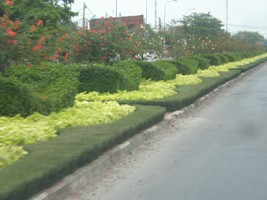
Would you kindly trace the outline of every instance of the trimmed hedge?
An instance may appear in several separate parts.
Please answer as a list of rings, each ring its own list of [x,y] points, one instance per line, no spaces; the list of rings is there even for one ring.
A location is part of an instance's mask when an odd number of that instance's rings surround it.
[[[237,53],[233,53],[235,52],[231,53],[223,53],[225,54],[222,54],[228,58],[230,62],[240,61],[241,59],[241,54]]]
[[[38,101],[36,96],[33,91],[29,86],[29,85],[23,83],[13,78],[7,78],[0,75],[0,115],[7,116],[14,116],[18,114],[22,116],[27,116],[34,112],[38,107]]]
[[[31,67],[25,66],[14,66],[6,69],[4,73],[4,77],[10,77],[28,85],[32,88],[34,94],[38,100],[38,106],[33,110],[28,110],[28,115],[34,112],[38,112],[46,115],[52,112],[56,112],[64,108],[68,107],[73,106],[74,102],[78,89],[78,73],[71,67],[60,64],[47,63],[42,66],[35,66]]]
[[[229,62],[229,58],[226,56],[222,54],[216,54],[220,59],[222,64],[224,64]]]
[[[165,80],[163,81],[171,80],[176,78],[177,70],[176,66],[168,61],[166,61],[160,60],[162,61],[158,61],[152,62],[152,65],[156,66],[158,68],[162,71],[161,75],[160,80]]]
[[[245,58],[251,58],[256,56],[262,54],[266,53],[266,51],[252,51],[248,52],[244,52],[241,54],[240,55]]]
[[[217,66],[222,64],[222,62],[219,56],[215,54],[201,54],[202,57],[209,59],[210,63],[210,65],[212,65]]]
[[[112,66],[115,70],[121,73],[125,78],[124,86],[123,90],[131,91],[134,90],[138,90],[140,84],[142,71],[140,67],[135,62],[131,61],[125,61],[127,60],[123,61],[115,62]]]
[[[119,90],[123,90],[126,81],[124,77],[121,73],[117,71],[113,68],[109,66],[104,66],[82,67],[83,66],[76,68],[79,72],[79,74],[78,78],[80,82],[78,91],[81,92],[88,92],[95,91],[103,93],[104,92],[114,93]]]
[[[210,66],[210,62],[209,59],[206,58],[199,55],[195,55],[197,56],[188,57],[191,59],[194,59],[198,61],[199,63],[198,68],[203,70],[208,68]]]
[[[43,142],[37,144],[29,145],[24,147],[31,153],[15,163],[7,167],[0,170],[0,200],[19,200],[27,199],[44,189],[51,186],[58,181],[78,168],[93,161],[104,152],[116,145],[122,142],[143,130],[159,122],[164,118],[166,108],[154,106],[137,106],[137,110],[129,115],[113,123],[87,127],[80,127],[64,129],[59,131],[59,137]]]
[[[143,61],[135,61],[136,65],[137,64],[141,67],[142,71],[142,78],[146,79],[150,79],[154,81],[156,81],[163,80],[164,78],[164,72],[161,68],[156,66],[157,65],[153,65],[151,62]]]
[[[169,62],[176,66],[176,67],[178,71],[177,73],[180,74],[186,75],[193,74],[197,73],[199,62],[199,61],[192,59],[186,58],[182,58],[182,59],[170,61],[167,62]]]

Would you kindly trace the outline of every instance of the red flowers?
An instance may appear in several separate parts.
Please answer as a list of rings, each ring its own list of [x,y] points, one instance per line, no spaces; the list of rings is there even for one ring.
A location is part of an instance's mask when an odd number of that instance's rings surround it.
[[[33,24],[30,29],[30,32],[34,32],[36,28],[35,24],[34,26]]]
[[[44,40],[45,40],[45,37],[41,37],[38,43],[39,44],[35,46],[31,49],[34,51],[38,51],[36,50],[42,49]]]
[[[42,20],[38,20],[36,24],[38,26],[39,26],[43,25],[43,21]]]
[[[66,63],[68,61],[69,53],[67,52],[64,57],[64,62]]]
[[[5,3],[6,5],[13,6],[14,4],[15,3],[11,0],[6,0]]]
[[[5,30],[7,31],[5,32],[7,32],[9,36],[13,37],[17,35],[17,33],[13,31],[9,28]]]
[[[41,20],[39,20],[37,21],[36,25],[34,25],[33,24],[30,28],[30,32],[34,32],[36,30],[36,26],[37,24],[37,26],[39,26],[43,25],[43,21]]]

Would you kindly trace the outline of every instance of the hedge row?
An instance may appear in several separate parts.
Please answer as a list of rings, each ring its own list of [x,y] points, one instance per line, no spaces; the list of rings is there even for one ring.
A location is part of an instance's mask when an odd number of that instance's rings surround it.
[[[99,66],[87,67],[89,66],[83,67],[84,66],[76,68],[79,72],[79,79],[80,83],[78,91],[81,92],[97,91],[102,93],[107,92],[114,93],[124,87],[124,83],[125,81],[123,75],[114,70],[112,67],[108,66]]]
[[[6,94],[0,96],[0,115],[11,116],[18,114],[26,116],[35,112],[39,112],[46,115],[52,112],[56,112],[62,109],[73,105],[75,96],[79,92],[91,92],[91,91],[115,93],[119,90],[125,90],[130,91],[139,89],[140,82],[141,78],[150,79],[155,81],[175,79],[176,74],[192,74],[197,73],[198,69],[205,69],[212,65],[216,66],[231,61],[237,61],[244,57],[251,57],[258,53],[253,52],[244,54],[236,53],[213,54],[205,55],[200,55],[174,60],[167,60],[152,62],[128,61],[120,61],[115,63],[111,66],[101,65],[91,65],[85,66],[81,65],[65,66],[61,64],[46,63],[44,66],[35,66],[31,67],[25,66],[15,66],[7,69],[4,73],[3,77],[0,77],[0,90],[1,94]]]

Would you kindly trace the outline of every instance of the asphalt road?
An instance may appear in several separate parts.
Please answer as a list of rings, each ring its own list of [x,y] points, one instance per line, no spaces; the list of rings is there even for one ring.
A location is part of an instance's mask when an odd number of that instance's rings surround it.
[[[267,63],[240,82],[225,90],[211,101],[188,116],[180,120],[161,137],[144,146],[113,168],[100,179],[77,193],[72,199],[79,200],[90,200],[94,199],[103,200],[267,200],[267,90]]]

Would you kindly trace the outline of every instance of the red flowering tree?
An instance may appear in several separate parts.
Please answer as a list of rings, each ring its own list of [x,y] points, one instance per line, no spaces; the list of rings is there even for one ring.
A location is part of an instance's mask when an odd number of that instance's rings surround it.
[[[111,16],[110,18],[102,18],[98,22],[93,29],[88,30],[84,27],[80,28],[73,32],[71,37],[62,36],[59,40],[62,45],[60,49],[66,49],[66,46],[63,46],[70,41],[74,41],[74,44],[72,44],[71,51],[69,55],[73,57],[73,61],[78,62],[103,62],[107,63],[111,62],[116,58],[124,59],[133,58],[138,53],[138,49],[142,48],[139,44],[139,35],[134,31],[129,31],[126,25],[114,20]]]
[[[66,33],[67,25],[69,22],[67,21],[73,13],[67,15],[63,13],[69,9],[65,4],[63,8],[57,5],[54,1],[42,1],[36,0],[32,2],[34,5],[25,5],[31,1],[20,1],[6,0],[0,3],[0,62],[1,67],[9,66],[14,63],[25,64],[29,64],[38,63],[49,60],[50,61],[54,61],[59,57],[57,53],[57,39]],[[35,14],[37,10],[43,7],[52,8],[49,10],[54,10],[52,14],[43,12],[37,15]],[[27,7],[28,11],[27,16],[22,12],[26,12],[25,7]],[[58,19],[64,19],[63,23],[58,23]],[[74,2],[71,0],[64,0],[64,2]],[[39,18],[35,17],[39,15]]]
[[[126,25],[111,18],[102,18],[89,30],[84,27],[80,28],[77,28],[69,34],[62,35],[58,40],[58,52],[60,56],[60,61],[66,62],[72,60],[72,62],[99,62],[109,63],[117,59],[125,59],[134,58],[137,53],[139,52],[142,47],[140,41],[140,35],[133,30],[130,31]]]

